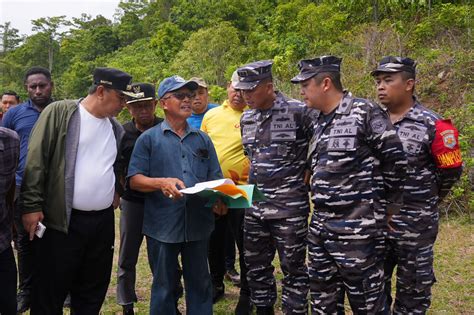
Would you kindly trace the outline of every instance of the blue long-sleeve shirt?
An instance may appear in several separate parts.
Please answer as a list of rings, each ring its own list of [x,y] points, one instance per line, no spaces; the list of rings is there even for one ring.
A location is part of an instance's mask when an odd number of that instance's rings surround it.
[[[25,102],[8,110],[3,117],[2,126],[14,130],[20,138],[20,155],[18,167],[16,173],[16,185],[21,186],[25,166],[29,139],[33,127],[40,116],[40,112],[34,105],[31,100]]]

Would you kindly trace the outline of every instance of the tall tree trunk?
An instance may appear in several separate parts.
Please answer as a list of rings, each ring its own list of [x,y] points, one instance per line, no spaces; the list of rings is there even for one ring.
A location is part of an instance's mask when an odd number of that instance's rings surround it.
[[[52,72],[53,62],[53,40],[52,36],[50,36],[49,41],[48,57],[49,71]]]
[[[378,23],[379,15],[379,13],[378,0],[373,0],[373,14],[374,22],[377,23]]]

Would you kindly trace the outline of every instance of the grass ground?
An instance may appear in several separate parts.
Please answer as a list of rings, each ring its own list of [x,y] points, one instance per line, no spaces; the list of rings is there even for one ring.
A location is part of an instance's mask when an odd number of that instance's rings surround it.
[[[429,314],[474,314],[474,243],[473,224],[472,220],[466,216],[460,217],[451,217],[443,219],[435,249],[435,267],[437,282],[433,289],[433,301]],[[149,314],[150,289],[152,277],[148,265],[146,254],[146,244],[144,243],[141,249],[137,275],[137,292],[139,300],[135,306],[136,314]],[[113,273],[102,314],[111,314],[118,315],[122,314],[121,307],[116,304],[116,267],[118,256],[119,239],[116,239]],[[238,288],[234,287],[230,282],[226,282],[226,297],[214,306],[214,314],[232,314],[238,299]],[[277,266],[276,271],[277,280],[281,280],[282,276],[281,272]],[[180,309],[184,312],[184,299],[180,299]],[[118,220],[119,214],[117,211],[116,215],[118,236]],[[277,309],[277,314],[281,314],[279,303]],[[278,265],[277,258],[275,262]]]

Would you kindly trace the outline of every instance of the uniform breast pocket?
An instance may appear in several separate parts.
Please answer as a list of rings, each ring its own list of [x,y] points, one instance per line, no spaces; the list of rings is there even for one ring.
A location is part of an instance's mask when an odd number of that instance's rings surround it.
[[[206,181],[209,167],[209,154],[203,154],[206,152],[201,152],[201,150],[196,151],[198,152],[193,152],[192,168],[194,173],[199,180],[202,181]]]
[[[330,138],[328,142],[327,151],[327,155],[326,170],[332,173],[347,173],[352,171],[358,168],[359,164],[356,158],[357,154],[357,139],[354,137],[349,137],[347,138]]]

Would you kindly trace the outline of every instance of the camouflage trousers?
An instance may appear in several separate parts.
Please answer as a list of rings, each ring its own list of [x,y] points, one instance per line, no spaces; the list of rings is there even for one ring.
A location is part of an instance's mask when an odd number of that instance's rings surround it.
[[[302,216],[279,219],[260,219],[247,212],[244,221],[244,254],[245,262],[248,268],[247,278],[251,294],[251,300],[258,307],[271,306],[275,304],[277,296],[273,262],[276,250],[279,256],[281,268],[284,276],[282,283],[282,306],[284,314],[307,314],[308,310],[307,298],[308,288],[308,279],[306,261],[307,216]]]
[[[425,314],[431,303],[431,287],[436,282],[433,265],[433,246],[436,239],[405,241],[390,239],[387,242],[387,247],[385,265],[385,290],[387,298],[387,310],[392,305],[391,288],[391,279],[394,268],[397,264],[396,287],[395,301],[393,307],[393,314]]]
[[[344,290],[347,294],[350,305],[354,314],[383,314],[385,302],[384,287],[384,238],[368,239],[333,240],[309,233],[308,238],[308,247],[309,261],[308,265],[312,314],[341,314],[342,305],[344,298]]]

